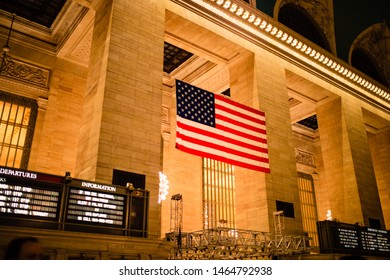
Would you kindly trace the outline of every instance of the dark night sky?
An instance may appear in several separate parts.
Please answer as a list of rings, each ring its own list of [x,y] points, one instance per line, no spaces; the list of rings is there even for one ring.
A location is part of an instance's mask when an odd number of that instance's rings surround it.
[[[362,0],[334,0],[333,2],[337,53],[339,57],[346,61],[348,60],[348,56],[349,50],[355,38],[362,32],[369,27],[374,24],[383,22],[385,20],[389,26],[390,24],[390,0],[372,0],[368,1]],[[276,0],[262,0],[257,2],[257,8],[272,17]]]

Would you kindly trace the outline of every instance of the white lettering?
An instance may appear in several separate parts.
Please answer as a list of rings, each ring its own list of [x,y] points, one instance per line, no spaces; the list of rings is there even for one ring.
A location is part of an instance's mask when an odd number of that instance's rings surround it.
[[[111,191],[112,192],[116,192],[116,187],[105,185],[98,184],[94,183],[86,182],[82,182],[82,184],[80,184],[84,187],[96,189]]]

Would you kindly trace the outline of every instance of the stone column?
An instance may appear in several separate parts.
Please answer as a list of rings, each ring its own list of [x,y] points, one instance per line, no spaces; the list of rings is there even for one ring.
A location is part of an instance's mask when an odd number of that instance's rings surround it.
[[[77,177],[108,183],[112,182],[113,169],[117,169],[146,175],[146,187],[151,193],[149,208],[149,237],[159,236],[160,226],[158,215],[159,210],[156,204],[158,192],[158,173],[160,169],[161,117],[162,81],[163,67],[165,10],[163,4],[159,0],[143,1],[112,0],[103,2],[96,7],[96,11],[89,72],[84,104],[83,119],[76,172]]]
[[[37,171],[60,175],[64,175],[66,171],[74,172],[76,164],[77,149],[81,117],[83,94],[85,90],[85,85],[87,73],[86,68],[58,58],[52,73],[50,85],[50,91],[48,99],[38,98],[38,104],[39,108],[37,122],[34,134],[34,142],[30,156],[29,169]]]
[[[383,226],[383,218],[376,184],[374,171],[369,149],[363,117],[361,109],[358,103],[351,98],[345,98],[342,99],[338,98],[317,107],[317,114],[320,135],[324,169],[324,176],[320,176],[321,189],[326,189],[328,193],[330,211],[332,211],[332,217],[347,223],[359,223],[369,226],[369,218],[378,219]]]
[[[263,53],[249,54],[241,60],[237,60],[229,66],[232,99],[241,103],[265,112],[270,165],[270,175],[241,168],[235,167],[237,214],[237,227],[268,232],[274,232],[273,213],[276,209],[276,200],[291,203],[294,207],[295,218],[285,218],[286,234],[302,234],[303,232],[297,182],[297,175],[292,131],[285,73],[284,69],[275,57],[265,52]]]
[[[389,170],[390,162],[390,128],[386,130],[378,133],[374,135],[373,134],[369,135],[369,144],[374,167],[379,194],[384,217],[385,227],[388,231],[390,228],[390,174]]]

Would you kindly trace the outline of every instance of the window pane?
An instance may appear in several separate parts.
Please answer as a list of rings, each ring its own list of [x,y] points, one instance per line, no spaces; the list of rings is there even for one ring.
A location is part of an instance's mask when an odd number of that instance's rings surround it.
[[[16,153],[14,166],[21,166],[21,162],[23,154],[23,150],[21,149],[17,149],[17,152]]]
[[[15,121],[16,116],[17,112],[18,106],[17,104],[13,104],[12,103],[11,110],[8,122],[14,123]]]
[[[16,145],[18,144],[18,140],[21,128],[20,130],[20,127],[14,127],[13,130],[12,137],[11,141],[10,141],[12,145]]]
[[[22,122],[24,112],[24,108],[22,107],[21,106],[17,112],[16,120],[16,124],[21,124]]]
[[[1,150],[0,159],[0,165],[1,165],[5,166],[7,161],[7,157],[9,148],[5,146],[3,146]]]
[[[37,104],[35,100],[11,94],[6,92],[0,91],[0,153],[0,165],[18,168],[27,168],[28,158],[30,152],[28,147],[31,147],[31,143],[37,115]]]
[[[317,214],[317,210],[315,200],[313,181],[311,176],[303,173],[298,173],[298,184],[300,201],[301,207],[303,227],[304,231],[308,233],[308,236],[312,238],[310,242],[312,247],[319,247],[318,238],[318,234],[316,225],[317,219],[318,221]]]
[[[203,158],[203,207],[204,213],[203,217],[205,229],[219,227],[226,227],[235,228],[235,215],[234,192],[234,176],[232,166],[218,161]]]
[[[9,118],[10,109],[11,105],[10,103],[5,103],[5,105],[2,113],[1,120],[3,120],[7,122]]]
[[[27,129],[26,128],[22,128],[21,131],[20,135],[19,140],[18,146],[24,146],[26,136],[27,132]]]
[[[9,151],[8,155],[7,164],[5,165],[9,166],[13,166],[14,162],[14,160],[16,153],[16,149],[14,148],[10,148]]]
[[[25,126],[27,126],[29,123],[30,116],[31,110],[30,108],[25,108],[24,116],[23,121],[22,125],[23,124]]]

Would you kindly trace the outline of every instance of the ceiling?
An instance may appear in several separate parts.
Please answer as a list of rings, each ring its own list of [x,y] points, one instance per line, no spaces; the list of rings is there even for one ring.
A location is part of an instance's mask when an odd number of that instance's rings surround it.
[[[375,24],[385,21],[390,25],[390,1],[386,0],[372,0],[368,1],[364,0],[333,0],[334,25],[336,38],[337,56],[348,62],[348,54],[351,46],[356,37],[369,27]],[[272,17],[274,17],[274,8],[277,0],[262,0],[260,1],[256,1],[257,8]],[[317,1],[313,1],[301,0],[304,2],[313,2],[313,6]]]
[[[28,20],[44,26],[50,28],[54,21],[57,17],[64,5],[67,0],[28,0],[30,1],[22,0],[14,0],[10,1],[0,1],[0,9],[6,11],[10,13],[15,13],[19,17],[24,18]]]

